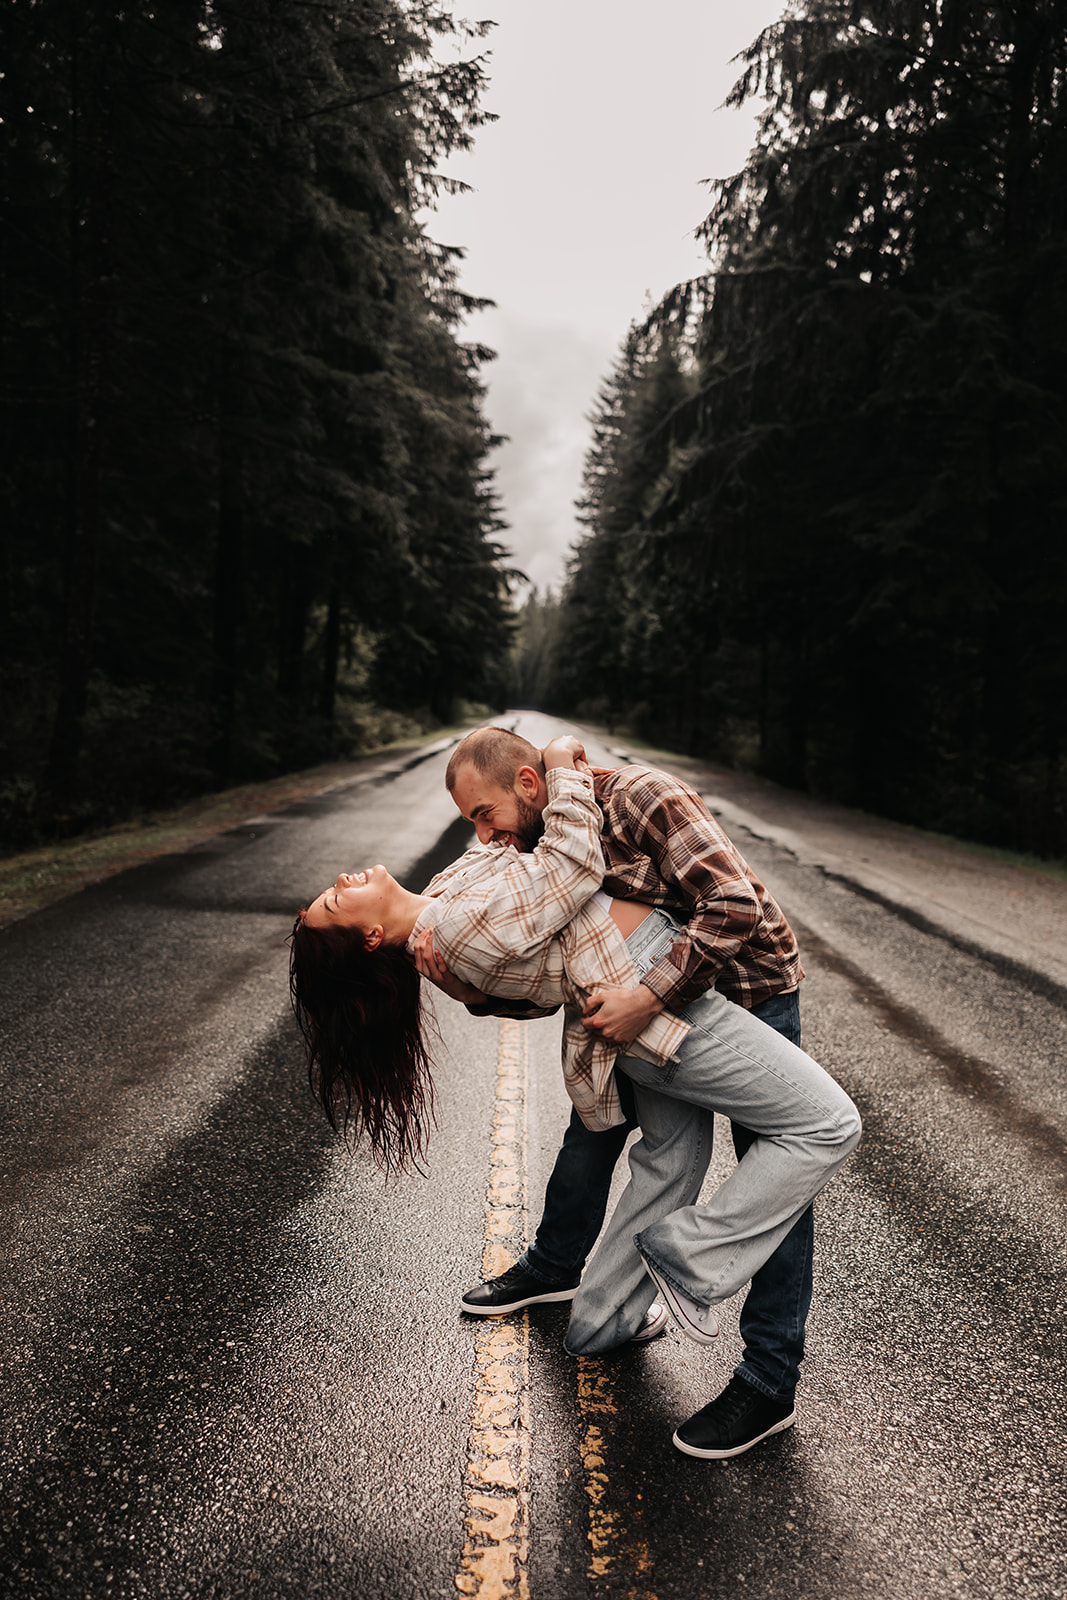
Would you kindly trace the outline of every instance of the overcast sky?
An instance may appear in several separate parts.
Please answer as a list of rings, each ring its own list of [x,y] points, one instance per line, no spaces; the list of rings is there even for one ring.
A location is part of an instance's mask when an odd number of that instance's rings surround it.
[[[492,16],[497,24],[481,48],[491,51],[490,82],[482,106],[500,119],[479,132],[474,153],[450,158],[442,170],[472,186],[473,194],[442,200],[428,220],[431,236],[466,249],[461,282],[469,293],[494,299],[497,308],[468,319],[461,336],[495,348],[498,359],[485,368],[490,426],[510,439],[492,458],[509,530],[504,536],[518,564],[540,589],[561,584],[567,551],[578,531],[573,508],[590,431],[586,416],[632,322],[674,284],[703,270],[706,264],[692,233],[710,207],[702,180],[731,174],[743,165],[753,141],[753,113],[718,110],[739,72],[730,60],[782,11],[779,0],[501,0],[468,13]]]

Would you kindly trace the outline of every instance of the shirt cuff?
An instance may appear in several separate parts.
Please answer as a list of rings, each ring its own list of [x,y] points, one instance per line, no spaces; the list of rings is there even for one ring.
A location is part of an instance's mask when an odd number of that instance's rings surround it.
[[[591,773],[564,767],[547,769],[545,776],[550,801],[556,797],[577,794],[587,797],[594,795],[594,787]]]
[[[435,898],[422,908],[408,937],[405,947],[409,954],[414,954],[414,945],[420,934],[430,927],[435,927],[440,917],[441,905]]]
[[[692,980],[688,980],[669,959],[669,954],[664,954],[640,977],[640,982],[654,993],[668,1010],[678,1012],[709,987],[706,983],[694,985]]]

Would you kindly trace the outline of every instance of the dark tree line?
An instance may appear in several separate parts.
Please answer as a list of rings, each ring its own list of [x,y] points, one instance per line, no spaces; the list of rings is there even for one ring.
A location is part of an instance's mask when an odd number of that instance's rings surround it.
[[[748,50],[733,100],[766,97],[758,141],[745,170],[716,187],[705,231],[712,266],[707,278],[677,288],[629,338],[598,399],[581,509],[584,527],[556,615],[524,620],[526,633],[558,628],[543,702],[629,722],[658,741],[748,764],[777,780],[925,826],[1051,855],[1067,853],[1067,495],[1067,4],[1062,0],[977,5],[969,0],[800,0]]]
[[[458,28],[437,0],[199,0],[183,7],[76,0],[8,0],[0,12],[3,207],[0,264],[3,432],[0,460],[0,659],[3,671],[0,831],[11,844],[360,747],[383,707],[425,719],[447,718],[459,697],[491,696],[512,623],[477,370],[489,352],[459,342],[458,320],[472,304],[457,288],[456,252],[434,244],[418,222],[448,151],[467,146],[480,121],[481,57],[443,68],[429,55],[434,38]]]

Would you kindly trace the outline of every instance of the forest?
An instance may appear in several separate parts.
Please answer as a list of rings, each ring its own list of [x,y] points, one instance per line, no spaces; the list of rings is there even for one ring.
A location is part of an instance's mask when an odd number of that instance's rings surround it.
[[[533,595],[522,616],[519,664],[523,699],[643,733],[657,744],[755,770],[777,782],[934,830],[1051,857],[1067,856],[1067,99],[1067,7],[1058,0],[979,5],[958,0],[804,0],[765,31],[746,53],[732,100],[761,99],[759,137],[746,168],[715,187],[705,224],[708,274],[678,287],[630,332],[596,400],[579,510],[582,525],[563,595]]]
[[[731,103],[760,107],[759,133],[745,168],[710,187],[706,274],[676,287],[630,329],[593,405],[574,549],[562,593],[522,595],[493,484],[482,372],[492,353],[464,339],[460,262],[424,226],[446,155],[469,146],[483,122],[487,24],[460,24],[443,0],[194,0],[182,7],[69,0],[8,0],[0,12],[3,226],[0,254],[0,675],[0,847],[11,850],[244,780],[292,770],[508,702],[589,720],[911,824],[1050,857],[1067,857],[1067,119],[1067,0],[793,0],[743,55]],[[464,36],[462,60],[442,67],[434,42]]]
[[[457,336],[470,302],[459,289],[455,253],[437,247],[418,221],[437,189],[441,158],[474,138],[485,64],[475,26],[458,65],[438,65],[434,40],[464,30],[436,0],[365,0],[328,7],[282,0],[201,0],[180,7],[73,0],[8,0],[0,11],[4,200],[0,278],[3,430],[0,522],[0,840],[10,850],[228,784],[305,766],[447,718],[462,701],[496,696],[514,622],[479,371],[488,354]]]

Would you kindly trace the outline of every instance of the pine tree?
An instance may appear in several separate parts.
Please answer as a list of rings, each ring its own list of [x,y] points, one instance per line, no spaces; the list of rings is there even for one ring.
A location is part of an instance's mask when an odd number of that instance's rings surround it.
[[[443,715],[454,699],[492,686],[506,658],[511,612],[477,368],[487,352],[459,343],[459,321],[473,303],[458,288],[455,253],[434,246],[418,221],[449,151],[469,144],[481,120],[482,57],[440,68],[430,56],[433,38],[461,26],[434,3],[302,7],[285,0],[212,0],[181,11],[17,0],[3,14],[6,223],[0,271],[3,305],[6,518],[3,551],[5,730],[7,832],[69,827],[216,784],[322,758],[358,742],[374,682],[400,706]]]
[[[807,0],[762,34],[747,52],[733,102],[765,97],[757,144],[743,172],[715,187],[705,233],[711,259],[693,350],[693,395],[669,413],[673,461],[663,493],[646,508],[642,548],[661,551],[627,601],[624,628],[634,640],[657,628],[691,664],[691,709],[677,724],[687,746],[753,757],[768,775],[911,820],[1047,851],[1067,848],[1064,814],[1065,652],[1049,643],[1067,636],[1059,473],[1064,443],[1064,93],[1067,8],[1058,0],[999,7],[930,0]],[[650,318],[650,329],[670,326],[694,290],[684,285]],[[664,672],[667,706],[684,678]],[[588,580],[581,552],[572,591]]]

